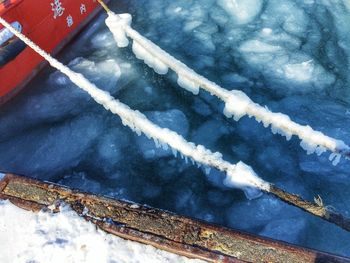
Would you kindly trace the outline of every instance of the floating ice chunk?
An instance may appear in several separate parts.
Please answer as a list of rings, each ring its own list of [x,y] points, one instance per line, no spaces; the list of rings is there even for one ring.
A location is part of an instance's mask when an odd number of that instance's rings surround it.
[[[244,0],[246,1],[232,0],[229,1],[225,0],[217,0],[218,4],[229,14],[232,15],[237,24],[245,24],[250,22],[254,20],[254,18],[258,15],[261,10],[263,4],[263,0]]]
[[[120,47],[124,47],[128,46],[129,42],[129,41],[126,35],[125,29],[125,25],[130,26],[132,21],[132,18],[130,14],[122,14],[116,15],[112,13],[109,13],[107,18],[105,21],[106,24],[112,33],[115,40],[119,48]]]
[[[183,75],[179,74],[178,76],[178,80],[177,81],[178,85],[187,90],[195,95],[197,95],[199,92],[199,84],[198,84],[192,80],[187,77]]]
[[[228,127],[224,125],[221,121],[215,120],[209,120],[201,125],[201,126],[192,133],[192,140],[197,143],[205,145],[211,148],[216,146],[219,139],[223,136],[230,133],[230,131]]]
[[[269,28],[263,28],[261,31],[262,34],[266,36],[271,35],[273,31],[273,29]]]
[[[245,194],[248,199],[252,199],[260,196],[261,194],[259,190],[264,190],[268,191],[270,187],[265,181],[258,177],[251,167],[247,165],[242,162],[239,162],[228,171],[225,180],[224,178],[224,183],[227,187],[231,187],[238,188],[244,190]]]
[[[138,42],[134,41],[133,40],[133,44],[132,49],[134,53],[137,58],[144,61],[149,67],[153,68],[156,73],[161,74],[166,74],[168,71],[168,67],[163,62],[148,51],[141,45]]]
[[[243,43],[239,48],[240,51],[242,52],[261,53],[273,53],[282,50],[281,46],[268,44],[264,42],[263,42],[260,40],[252,39],[254,40],[249,40]]]
[[[301,82],[305,82],[309,81],[313,78],[314,72],[314,64],[312,60],[309,60],[304,62],[295,64],[288,64],[284,66],[285,76],[289,79],[295,80]]]

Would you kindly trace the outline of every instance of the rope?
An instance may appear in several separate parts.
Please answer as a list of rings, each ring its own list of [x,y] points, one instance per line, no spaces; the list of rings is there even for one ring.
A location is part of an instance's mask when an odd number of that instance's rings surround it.
[[[153,138],[156,144],[160,143],[165,149],[167,144],[173,149],[177,150],[184,156],[188,157],[199,164],[215,168],[231,176],[235,180],[234,174],[242,185],[246,184],[250,187],[258,188],[263,191],[268,191],[270,184],[265,182],[259,178],[254,178],[255,174],[253,171],[251,174],[254,179],[239,179],[239,175],[236,168],[243,167],[250,167],[242,163],[232,164],[222,159],[222,154],[218,152],[214,153],[207,149],[203,146],[188,142],[180,135],[175,132],[165,128],[161,128],[147,119],[146,116],[139,112],[131,109],[125,104],[114,98],[107,92],[100,89],[90,82],[82,75],[73,71],[48,54],[24,35],[15,29],[0,17],[0,23],[10,30],[15,35],[46,60],[50,65],[68,76],[73,83],[86,92],[99,104],[114,114],[119,116],[122,120],[123,124],[129,127],[138,134],[143,133],[149,138]],[[249,175],[249,169],[246,169]]]
[[[316,152],[320,156],[326,149],[332,152],[330,159],[335,166],[340,160],[341,155],[349,159],[350,155],[350,147],[340,140],[329,137],[318,131],[313,130],[310,126],[304,126],[294,122],[286,115],[279,113],[274,113],[270,111],[265,107],[253,102],[246,94],[238,90],[234,90],[230,91],[223,88],[199,74],[180,61],[169,54],[151,41],[144,37],[130,26],[127,22],[123,22],[124,18],[114,13],[107,6],[106,10],[109,18],[114,19],[118,25],[116,30],[123,28],[125,34],[145,50],[152,58],[156,58],[159,62],[167,66],[179,75],[179,79],[184,78],[205,90],[211,94],[217,97],[225,103],[225,107],[224,114],[228,117],[232,117],[237,121],[245,115],[255,118],[258,122],[262,122],[266,128],[270,125],[273,133],[278,133],[284,136],[289,140],[293,134],[297,136],[301,139],[300,146],[306,150],[308,154]],[[102,0],[98,0],[101,5],[105,6]]]
[[[0,23],[11,31],[15,35],[46,60],[49,64],[69,77],[73,83],[86,92],[99,104],[103,106],[114,114],[119,116],[122,120],[123,124],[129,126],[135,133],[143,132],[147,137],[155,139],[167,144],[174,149],[176,149],[184,155],[188,156],[197,162],[217,169],[224,172],[233,179],[237,177],[238,181],[243,180],[247,177],[251,176],[249,173],[251,168],[241,163],[235,165],[223,160],[221,153],[214,153],[200,145],[197,146],[192,143],[188,142],[181,136],[174,132],[167,129],[163,129],[149,121],[146,116],[137,111],[132,110],[126,105],[114,98],[107,92],[99,89],[82,75],[71,70],[43,50],[24,35],[16,30],[0,16]],[[249,183],[254,187],[272,195],[287,203],[291,204],[312,214],[323,219],[339,226],[347,231],[350,231],[350,220],[338,213],[324,209],[325,213],[316,213],[317,209],[307,209],[307,207],[318,208],[317,204],[306,201],[298,197],[295,202],[296,195],[291,194],[284,191],[271,184],[261,179],[257,181],[244,182]],[[244,178],[239,174],[242,170],[235,169],[240,165],[247,169],[243,170]]]

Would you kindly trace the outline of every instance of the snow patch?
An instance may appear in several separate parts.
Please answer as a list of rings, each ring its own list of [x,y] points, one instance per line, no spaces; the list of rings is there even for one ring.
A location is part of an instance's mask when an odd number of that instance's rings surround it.
[[[23,210],[15,206],[8,201],[0,201],[0,241],[1,247],[0,262],[13,262],[14,258],[18,262],[88,262],[100,262],[104,263],[111,262],[129,263],[134,262],[201,262],[203,261],[190,259],[157,249],[151,246],[129,241],[106,233],[99,229],[93,224],[84,220],[74,211],[66,205],[60,207],[60,213],[44,212],[35,213]]]

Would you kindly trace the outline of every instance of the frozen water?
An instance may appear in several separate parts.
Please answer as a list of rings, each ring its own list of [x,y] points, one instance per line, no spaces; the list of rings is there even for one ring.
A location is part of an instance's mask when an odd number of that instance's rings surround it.
[[[0,165],[4,171],[10,171],[14,173],[36,176],[43,178],[43,174],[49,179],[66,169],[76,166],[89,154],[89,150],[96,139],[101,135],[103,122],[101,118],[97,115],[87,115],[66,121],[64,124],[38,128],[29,132],[24,133],[14,137],[0,144],[0,152],[5,153],[0,160]],[[16,144],[12,143],[16,140]]]
[[[300,217],[301,218],[292,218],[277,220],[271,222],[266,225],[263,230],[259,233],[260,235],[276,239],[280,239],[282,236],[285,242],[286,241],[292,243],[297,243],[301,241],[300,238],[302,238],[302,233],[307,226],[306,221],[304,218]]]
[[[222,122],[214,119],[206,122],[201,125],[198,129],[194,131],[192,137],[192,141],[199,144],[206,145],[211,148],[215,148],[218,143],[219,140],[224,136],[229,134],[232,129],[222,125]]]
[[[213,169],[205,176],[205,168],[196,169],[179,158],[174,158],[171,151],[158,150],[153,142],[137,136],[124,128],[119,120],[107,113],[59,73],[46,70],[19,96],[0,110],[0,170],[28,174],[120,198],[125,198],[219,223],[314,248],[350,256],[350,240],[348,234],[266,195],[248,202],[242,192],[229,189],[223,185],[225,175]],[[349,39],[350,8],[348,1],[335,0],[331,1],[272,0],[258,1],[180,0],[176,1],[164,0],[126,0],[110,3],[115,12],[133,14],[133,27],[199,73],[229,90],[242,90],[255,102],[266,106],[272,111],[288,114],[292,120],[349,143],[350,118],[349,67],[350,56]],[[105,17],[101,17],[92,25],[88,35],[83,34],[59,57],[72,68],[85,75],[99,87],[109,91],[117,98],[151,117],[150,113],[164,114],[177,111],[164,126],[170,125],[188,140],[198,142],[211,149],[220,151],[227,160],[235,164],[240,160],[251,165],[259,176],[287,190],[311,200],[319,194],[324,202],[349,215],[349,178],[350,162],[342,158],[335,168],[329,160],[329,153],[307,155],[293,136],[289,141],[275,135],[251,118],[243,117],[238,122],[222,117],[224,104],[204,91],[195,96],[177,86],[178,75],[171,73],[160,76],[134,56],[130,46],[118,50],[111,32],[104,25]],[[143,148],[138,141],[149,145]],[[277,127],[272,127],[275,133],[280,131]],[[148,157],[147,150],[155,150]],[[315,146],[303,145],[310,150]],[[295,227],[298,231],[289,231]]]

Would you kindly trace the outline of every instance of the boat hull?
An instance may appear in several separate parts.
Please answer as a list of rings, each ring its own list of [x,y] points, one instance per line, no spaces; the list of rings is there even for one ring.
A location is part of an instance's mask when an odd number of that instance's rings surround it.
[[[0,5],[0,16],[10,23],[14,23],[18,22],[21,26],[22,32],[47,52],[53,55],[57,54],[94,16],[101,10],[99,4],[94,0],[82,0],[78,1],[74,0],[17,0],[15,1],[6,1]],[[45,61],[41,57],[28,47],[24,47],[24,49],[13,55],[8,62],[0,67],[0,104],[2,104],[10,99],[26,86],[31,79],[46,65]],[[1,49],[9,48],[13,41],[8,41],[8,43],[3,44]],[[11,5],[5,3],[11,2]]]

